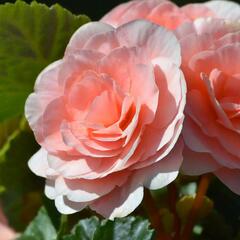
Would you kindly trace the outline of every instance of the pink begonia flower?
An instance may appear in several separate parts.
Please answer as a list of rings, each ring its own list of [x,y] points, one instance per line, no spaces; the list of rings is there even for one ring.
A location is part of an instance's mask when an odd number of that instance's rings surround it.
[[[55,204],[60,213],[69,214],[79,211],[87,206],[108,218],[123,217],[132,212],[142,201],[144,186],[150,189],[156,189],[164,187],[176,178],[182,161],[182,146],[181,141],[173,148],[180,134],[182,127],[186,91],[185,80],[179,67],[181,63],[180,46],[174,34],[157,25],[142,20],[132,22],[115,29],[111,26],[100,22],[92,22],[81,27],[72,37],[66,49],[65,56],[60,60],[50,65],[38,76],[35,86],[35,92],[30,95],[27,101],[25,110],[26,116],[38,142],[43,147],[29,160],[29,167],[35,174],[46,178],[45,194],[51,199],[55,199]]]
[[[1,208],[1,205],[0,207],[0,240],[14,240],[17,236],[15,232],[8,226],[8,223],[6,218]]]
[[[176,29],[180,25],[186,22],[190,22],[197,18],[204,17],[224,18],[225,19],[237,20],[240,19],[240,6],[236,3],[228,1],[211,1],[203,3],[194,3],[179,7],[173,3],[169,1],[163,0],[136,0],[121,4],[105,15],[100,21],[110,24],[115,27],[119,26],[130,21],[138,19],[144,19],[148,20],[165,27],[169,29]]]
[[[186,119],[184,124],[183,135],[185,143],[183,167],[184,174],[197,175],[212,172],[235,193],[240,194],[240,22],[232,22],[227,20],[213,19],[197,19],[192,23],[187,23],[183,25],[176,30],[176,34],[179,39],[182,50],[182,69],[185,75],[188,88],[186,111]]]

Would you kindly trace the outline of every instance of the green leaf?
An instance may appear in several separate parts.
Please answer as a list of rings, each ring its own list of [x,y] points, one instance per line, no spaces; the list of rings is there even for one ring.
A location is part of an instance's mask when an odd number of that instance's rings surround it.
[[[2,122],[0,122],[0,163],[4,161],[6,152],[8,151],[11,145],[11,143],[20,133],[22,129],[24,129],[26,121],[25,118],[20,119],[22,118],[17,117],[9,120],[8,121],[6,120]]]
[[[22,235],[18,240],[52,240],[56,239],[57,233],[56,235],[56,231],[51,221],[45,208],[41,208],[38,213],[38,214],[30,224]]]
[[[62,239],[62,236],[67,232],[68,226],[68,215],[66,215],[62,214],[60,219],[60,223],[57,235],[57,240],[58,240]]]
[[[35,141],[32,133],[26,129],[19,132],[15,138],[11,140],[5,154],[4,160],[0,164],[0,184],[5,190],[1,195],[1,201],[2,201],[11,225],[13,227],[18,231],[23,229],[26,223],[28,223],[35,215],[37,210],[41,204],[41,197],[40,193],[42,190],[43,185],[43,181],[41,178],[37,178],[32,174],[27,165],[27,163],[30,158],[39,148]]]
[[[92,240],[93,238],[93,236],[96,230],[100,225],[100,223],[97,217],[91,217],[91,218],[80,220],[78,224],[73,228],[72,233],[73,234],[64,237],[63,240],[80,240],[78,239],[85,240]]]
[[[18,0],[15,4],[9,3],[0,6],[0,95],[0,122],[5,120],[22,114],[25,101],[32,89],[37,76],[42,69],[50,63],[62,57],[66,46],[72,34],[83,24],[89,21],[89,18],[83,15],[75,16],[65,9],[58,5],[54,5],[50,9],[46,5],[33,2],[29,5],[22,1]]]
[[[37,76],[43,68],[52,62],[62,57],[67,44],[73,33],[83,24],[89,21],[89,18],[83,15],[76,16],[60,6],[55,5],[50,8],[45,5],[35,2],[28,4],[19,0],[15,4],[7,3],[0,6],[0,103],[0,192],[2,200],[11,224],[16,230],[20,231],[31,218],[36,214],[36,210],[41,203],[39,192],[40,187],[43,186],[42,181],[34,176],[28,168],[27,163],[29,159],[39,148],[36,143],[32,133],[24,126],[25,121],[22,117],[24,104],[27,97],[32,91]]]
[[[122,240],[120,239],[129,240],[148,240],[152,239],[153,233],[153,231],[149,229],[149,222],[139,217],[126,217],[128,218],[117,219],[114,221],[104,221],[102,222],[100,227],[95,232],[93,240]]]
[[[104,220],[100,222],[97,217],[92,217],[87,219],[81,220],[79,222],[73,229],[71,234],[64,237],[63,240],[122,240],[148,240],[152,239],[153,235],[153,230],[150,230],[149,227],[150,223],[146,220],[139,217],[128,217],[120,219],[115,219],[115,221]]]

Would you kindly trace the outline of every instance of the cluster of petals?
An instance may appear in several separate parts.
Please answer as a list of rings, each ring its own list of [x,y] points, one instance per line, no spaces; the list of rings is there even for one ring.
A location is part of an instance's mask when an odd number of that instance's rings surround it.
[[[184,124],[183,135],[185,143],[184,154],[184,160],[182,168],[184,173],[192,175],[200,175],[208,172],[212,172],[235,193],[240,194],[240,87],[240,21],[233,22],[228,20],[212,19],[199,19],[191,23],[184,24],[175,31],[176,35],[179,39],[182,50],[182,67],[187,83],[188,90],[187,97],[187,104],[185,109],[186,117]]]
[[[182,68],[187,84],[187,102],[185,111],[187,116],[184,124],[183,135],[185,144],[183,165],[182,167],[183,173],[191,175],[200,175],[205,173],[212,172],[235,193],[240,194],[240,117],[240,5],[230,1],[211,1],[203,3],[196,3],[190,4],[180,7],[169,1],[161,0],[135,0],[118,6],[102,18],[101,21],[117,26],[135,19],[146,19],[160,25],[173,30],[180,42],[182,58]]]
[[[66,214],[74,213],[88,206],[102,215],[111,219],[128,215],[141,203],[143,196],[143,188],[158,189],[167,185],[177,177],[182,160],[182,141],[176,143],[181,132],[184,117],[183,113],[186,97],[186,85],[181,69],[180,45],[173,33],[153,23],[143,20],[136,20],[116,28],[107,24],[99,22],[88,23],[80,28],[72,37],[61,60],[54,62],[41,72],[36,81],[34,92],[29,97],[26,103],[25,113],[30,125],[41,148],[29,161],[29,167],[36,174],[46,179],[45,193],[48,198],[55,200],[55,205],[60,212]]]
[[[101,20],[101,21],[112,25],[116,27],[133,20],[140,19],[145,19],[165,27],[169,29],[175,29],[182,24],[187,22],[191,22],[198,18],[204,17],[221,18],[235,20],[233,21],[240,19],[240,6],[236,3],[230,1],[218,0],[209,1],[204,3],[194,3],[188,4],[182,7],[179,7],[170,1],[164,0],[134,0],[129,2],[121,4],[105,15]]]

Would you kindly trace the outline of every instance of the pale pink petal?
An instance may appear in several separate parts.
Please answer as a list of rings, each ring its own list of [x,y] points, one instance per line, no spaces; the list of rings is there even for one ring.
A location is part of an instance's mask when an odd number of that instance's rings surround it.
[[[75,53],[69,56],[65,56],[63,59],[63,63],[60,70],[59,71],[59,76],[61,76],[59,79],[59,85],[63,86],[64,88],[64,94],[67,94],[69,87],[71,87],[74,82],[81,79],[81,75],[85,73],[87,71],[91,71],[96,72],[97,70],[97,64],[101,59],[101,58],[105,56],[102,53],[90,50],[85,50],[81,49],[81,51]]]
[[[107,127],[117,122],[120,116],[120,104],[117,99],[116,95],[112,92],[104,91],[99,95],[95,97],[95,98],[92,102],[88,110],[88,113],[85,119],[87,122],[94,123],[102,124],[103,126]]]
[[[173,3],[169,1],[162,1],[161,3],[159,2],[158,6],[152,9],[152,11],[147,15],[146,19],[152,21],[152,22],[171,30],[174,29],[175,29],[182,24],[188,21],[189,21],[189,19],[183,11],[178,6]]]
[[[105,166],[108,164],[101,159],[91,159],[91,161],[86,158],[82,158],[82,159],[70,161],[68,161],[61,166],[60,166],[58,170],[61,174],[63,176],[66,178],[72,179],[85,176],[86,175],[93,175],[93,173],[95,173],[93,177],[91,178],[95,178],[98,177],[99,172],[101,172],[101,168],[107,167]],[[110,162],[110,166],[112,163],[113,162]]]
[[[83,48],[86,43],[89,39],[97,34],[109,32],[115,30],[109,25],[104,23],[98,22],[91,22],[86,24],[81,27],[75,32],[71,38],[69,43],[67,47],[65,52],[65,56],[69,55],[74,54]]]
[[[185,105],[186,101],[186,86],[185,79],[182,73],[177,66],[165,59],[159,59],[154,61],[155,67],[155,74],[156,82],[158,86],[159,90],[159,100],[158,105],[162,107],[158,108],[155,116],[155,120],[153,124],[154,128],[161,129],[165,128],[167,126],[171,123],[178,113],[181,114]]]
[[[121,139],[116,141],[110,142],[111,141],[107,142],[101,141],[94,139],[89,140],[89,139],[84,141],[84,145],[85,145],[96,150],[104,151],[109,150],[114,150],[118,149],[122,147],[124,143],[124,139]]]
[[[64,180],[67,187],[68,188],[67,197],[69,200],[77,202],[88,202],[96,199],[107,194],[112,191],[115,187],[119,186],[119,187],[123,185],[127,180],[129,175],[130,175],[130,172],[126,171],[124,172],[114,173],[109,175],[106,177],[92,180],[80,179],[66,179]]]
[[[146,122],[144,121],[141,122],[141,119],[142,115],[146,115],[146,112],[144,112],[143,107],[143,105],[141,108],[140,104],[137,104],[133,117],[129,120],[131,120],[128,125],[127,125],[123,131],[123,136],[126,136],[125,141],[123,146],[126,146],[132,138],[133,135],[138,131],[137,128],[138,127],[140,128],[144,126],[142,125],[145,125],[148,119],[146,119]],[[147,112],[148,114],[148,111]]]
[[[205,18],[199,18],[195,20],[195,21],[182,24],[179,28],[177,28],[174,32],[178,39],[180,40],[192,34],[195,34],[199,36],[206,34],[210,34],[212,39],[216,39],[221,37],[225,35],[225,34],[233,31],[237,31],[239,27],[236,25],[228,23],[227,21],[223,19]],[[197,41],[193,43],[197,44]]]
[[[106,32],[98,34],[89,39],[85,44],[83,48],[83,49],[87,49],[91,50],[93,49],[106,55],[108,54],[114,49],[118,47],[120,47],[120,45],[116,36],[116,32],[114,31],[108,31],[110,32]]]
[[[138,56],[134,51],[123,47],[124,48],[119,48],[114,50],[108,55],[105,57],[101,59],[99,66],[99,72],[105,74],[106,74],[113,79],[122,90],[124,92],[129,92],[130,90],[131,80],[129,74],[131,67],[138,63],[139,63]],[[124,59],[124,61],[121,60]]]
[[[238,32],[230,33],[229,33],[225,35],[221,38],[215,41],[214,44],[214,48],[216,49],[220,47],[225,46],[229,44],[238,43],[240,42],[240,31],[237,31]],[[239,29],[240,30],[240,26]]]
[[[226,150],[224,147],[222,147],[216,139],[212,137],[210,137],[204,134],[201,130],[191,119],[187,118],[185,120],[185,125],[183,131],[183,135],[185,143],[192,151],[195,151],[201,153],[208,153],[220,164],[227,167],[238,168],[240,164],[239,163],[239,158]]]
[[[226,185],[234,192],[239,195],[240,193],[240,186],[239,182],[240,176],[240,169],[232,169],[226,168],[222,168],[217,171],[213,173]]]
[[[190,175],[201,175],[206,173],[213,172],[220,168],[221,166],[222,165],[218,164],[210,154],[202,152],[198,153],[200,152],[191,151],[187,146],[184,147],[183,156],[183,163],[181,167],[181,172],[183,172],[183,174]]]
[[[99,21],[106,23],[107,23],[115,27],[118,27],[121,23],[120,21],[121,17],[124,17],[124,15],[128,9],[132,9],[132,8],[136,3],[136,1],[132,1],[125,3],[121,4],[114,8],[108,13]]]
[[[106,89],[100,78],[96,72],[87,70],[82,74],[80,79],[76,79],[74,83],[69,87],[68,104],[69,104],[74,108],[82,112],[83,117],[79,114],[76,116],[79,121],[80,119],[78,118],[83,118],[85,112],[95,97],[99,95],[102,91]]]
[[[133,20],[140,19],[145,19],[149,12],[159,4],[162,4],[160,3],[165,1],[161,0],[146,0],[148,1],[142,0],[135,0],[131,6],[131,7],[127,9],[124,13],[121,18],[121,24],[129,22]]]
[[[159,189],[164,187],[176,179],[180,167],[183,159],[182,156],[182,152],[183,146],[182,141],[179,141],[175,146],[173,150],[164,158],[162,160],[147,167],[137,170],[136,175],[137,176],[143,179],[143,182],[144,186],[150,189],[154,190]]]
[[[46,177],[46,174],[47,170],[49,167],[47,159],[47,151],[45,149],[41,148],[39,151],[32,156],[28,163],[28,165],[32,172],[33,172],[37,175],[42,177]]]
[[[87,206],[108,218],[124,217],[133,211],[142,202],[144,185],[152,189],[164,187],[176,178],[182,161],[181,153],[182,149],[181,144],[173,148],[177,141],[181,131],[184,118],[183,114],[186,98],[186,87],[183,75],[179,68],[181,63],[180,46],[173,33],[148,21],[141,20],[127,23],[116,29],[104,23],[90,23],[80,28],[72,37],[60,65],[52,72],[48,70],[38,85],[34,95],[30,97],[31,102],[30,115],[35,113],[35,108],[41,108],[41,96],[44,104],[42,111],[36,119],[31,120],[34,124],[34,131],[37,140],[46,152],[44,160],[40,167],[37,160],[42,157],[38,154],[29,161],[30,168],[39,175],[46,178],[45,193],[47,197],[54,200],[58,211],[64,214],[70,214],[80,211]],[[157,5],[166,2],[162,0],[134,1],[135,10],[134,14],[130,14],[130,9],[121,7],[119,16],[124,17],[148,15]],[[50,99],[43,96],[60,86],[57,90],[59,94]],[[54,79],[54,83],[45,91],[48,79]]]
[[[194,19],[201,18],[212,17],[216,16],[216,12],[213,11],[206,6],[200,3],[195,3],[191,4],[188,4],[182,7],[181,10],[182,11],[186,14],[186,16],[190,18],[192,20],[196,20]]]
[[[148,126],[146,128],[143,134],[141,143],[140,143],[137,151],[134,157],[140,156],[144,160],[151,156],[155,155],[155,160],[158,161],[166,155],[164,154],[168,154],[176,142],[181,131],[182,127],[183,114],[183,110],[185,106],[186,98],[186,89],[185,82],[183,76],[171,63],[169,68],[177,72],[172,75],[165,74],[168,79],[169,83],[166,82],[165,77],[159,78],[161,77],[156,74],[158,81],[160,91],[159,106],[162,106],[158,110],[156,114],[154,122]],[[176,90],[176,85],[179,85],[180,92],[181,92],[180,96],[175,99],[173,97]],[[132,165],[137,159],[132,159],[128,164]],[[139,163],[135,165],[140,167],[143,165]],[[144,162],[149,162],[150,165],[152,163],[148,160]],[[156,154],[157,150],[160,152]],[[164,150],[162,149],[164,146]],[[174,102],[177,101],[178,103]],[[166,85],[169,84],[169,86]]]
[[[5,225],[9,224],[8,223],[8,221],[5,215],[1,206],[0,204],[0,223],[4,224]]]
[[[226,19],[233,20],[235,21],[240,19],[240,8],[239,4],[232,1],[218,0],[215,0],[211,1],[204,3],[204,5],[214,12],[217,17]]]
[[[55,180],[53,179],[46,179],[46,181],[44,191],[45,194],[49,199],[54,200],[57,196],[56,190],[55,187]]]
[[[0,204],[0,240],[12,240],[16,239],[17,235],[14,231],[14,230],[9,227],[7,218],[6,217]]]
[[[0,225],[0,240],[12,240],[16,239],[17,235],[14,231],[7,226],[2,224],[1,222]]]
[[[62,128],[62,132],[63,140],[66,145],[70,147],[72,147],[79,152],[80,155],[83,155],[89,157],[100,158],[105,157],[110,158],[108,157],[113,157],[120,154],[122,151],[122,149],[121,148],[115,149],[108,149],[104,151],[102,150],[95,149],[89,146],[84,143],[84,140],[78,139],[68,127],[64,127],[66,128]]]
[[[158,104],[159,90],[157,86],[155,81],[154,70],[152,66],[142,65],[144,64],[137,64],[139,65],[132,66],[129,74],[131,79],[131,83],[130,94],[134,97],[136,102],[140,103],[142,105],[146,106],[148,111],[144,117],[144,119],[145,123],[149,123],[153,120]]]
[[[210,73],[210,77],[209,77],[203,73],[201,74],[201,78],[204,82],[208,91],[209,95],[209,97],[218,117],[220,122],[224,124],[224,126],[228,127],[229,128],[233,128],[232,123],[231,123],[223,109],[217,100],[215,96],[214,90],[213,86],[211,82],[218,77],[219,77],[220,71],[216,69],[215,69]]]
[[[162,135],[163,133],[159,134],[161,135],[156,134],[156,130],[154,129],[149,129],[152,131],[148,131],[148,134],[142,145],[140,143],[138,148],[134,157],[137,157],[129,162],[131,169],[140,169],[151,165],[155,163],[160,161],[166,157],[174,147],[182,131],[183,117],[174,123],[175,127],[174,128],[170,127],[168,129],[166,134],[169,138],[169,142],[159,148],[160,146],[159,141],[161,144]],[[150,141],[149,138],[152,133],[152,138]],[[141,158],[139,159],[138,153],[139,154]]]
[[[102,215],[106,218],[110,218],[108,219],[112,220],[115,218],[125,217],[126,216],[135,210],[141,202],[143,198],[143,187],[139,185],[136,180],[133,179],[132,181],[128,181],[126,184],[119,188],[117,188],[113,191],[107,195],[93,202],[90,206],[91,209],[94,210]]]
[[[63,214],[72,214],[80,211],[86,207],[89,203],[89,202],[82,203],[78,202],[74,202],[69,200],[65,197],[61,195],[55,198],[55,205],[58,211]]]
[[[187,101],[188,103],[186,107],[186,114],[190,116],[191,118],[197,125],[196,127],[201,129],[202,133],[207,137],[209,137],[212,139],[209,141],[215,140],[216,144],[220,144],[222,149],[229,152],[238,158],[240,155],[239,151],[240,145],[240,141],[238,133],[226,128],[222,124],[218,122],[218,117],[215,112],[209,99],[205,95],[201,93],[197,90],[191,90],[188,94]],[[229,133],[232,136],[229,139]]]
[[[190,68],[194,71],[197,72],[203,72],[207,74],[211,74],[209,73],[214,69],[218,69],[226,74],[227,74],[231,75],[239,73],[239,68],[237,63],[240,61],[240,43],[235,43],[237,44],[230,44],[226,46],[224,46],[216,50],[212,50],[204,51],[198,53],[193,56],[189,63]],[[207,62],[208,64],[205,63]]]
[[[51,101],[60,96],[63,91],[62,87],[58,85],[58,80],[59,68],[62,64],[62,59],[51,64],[40,73],[36,81],[35,86],[35,93],[32,93],[28,98],[25,105],[25,115],[32,129],[36,129],[36,126],[37,122],[43,113],[46,107]]]
[[[60,127],[63,120],[64,120],[69,117],[68,116],[65,107],[64,99],[65,98],[61,97],[54,100],[50,103],[48,105],[45,110],[44,114],[42,116],[39,120],[38,124],[38,128],[34,131],[35,135],[36,138],[41,145],[47,150],[53,153],[55,153],[59,151],[65,151],[70,149],[69,147],[64,144],[60,131]]]
[[[160,0],[147,0],[149,1],[141,0],[136,0],[126,3],[122,4],[118,6],[112,10],[101,19],[102,22],[108,23],[114,26],[115,27],[117,27],[125,23],[138,19],[146,19],[147,16],[151,11],[153,9],[160,4],[166,1]]]
[[[147,21],[141,20],[133,21],[129,23],[123,25],[119,27],[116,31],[117,37],[121,45],[129,47],[142,47],[138,49],[140,50],[143,56],[141,57],[144,59],[149,58],[153,60],[156,58],[161,57],[167,58],[178,66],[179,66],[181,62],[180,53],[180,47],[178,42],[176,38],[173,33],[159,26]]]

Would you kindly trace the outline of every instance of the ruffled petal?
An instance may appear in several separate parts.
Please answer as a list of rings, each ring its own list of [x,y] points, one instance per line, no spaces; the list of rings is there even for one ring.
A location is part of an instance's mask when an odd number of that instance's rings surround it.
[[[240,8],[239,4],[236,3],[231,1],[217,0],[213,0],[215,1],[210,1],[203,4],[206,6],[212,11],[214,12],[217,17],[226,19],[233,20],[235,21],[240,19]]]
[[[180,46],[176,38],[173,33],[169,31],[164,28],[154,24],[148,21],[141,20],[137,20],[123,25],[118,28],[116,33],[119,41],[121,45],[129,47],[138,47],[142,54],[142,58],[144,59],[148,58],[153,60],[159,57],[167,58],[179,67],[181,62],[180,51]]]
[[[217,177],[226,185],[234,192],[239,195],[240,193],[240,187],[239,183],[240,175],[240,169],[232,169],[226,168],[222,168],[215,172],[214,172]]]
[[[75,32],[71,38],[65,52],[65,56],[72,55],[70,54],[75,54],[80,50],[84,48],[84,46],[89,39],[94,36],[101,33],[104,33],[115,30],[114,29],[114,28],[107,24],[99,22],[91,22],[84,25]]]
[[[218,164],[216,160],[209,154],[208,153],[191,151],[187,146],[184,147],[183,156],[183,163],[181,167],[181,172],[183,172],[183,174],[190,175],[201,175],[206,173],[213,172],[220,168],[221,166],[222,165]]]
[[[137,208],[141,202],[143,198],[143,187],[139,185],[140,184],[135,181],[137,180],[130,180],[124,185],[120,188],[117,188],[113,191],[107,195],[94,202],[89,207],[102,215],[106,218],[113,220],[114,218],[118,218],[127,216]]]
[[[47,154],[48,154],[46,150],[42,148],[39,151],[32,156],[28,163],[28,165],[32,172],[33,172],[37,175],[41,177],[46,177],[46,174],[49,167],[47,159]]]

